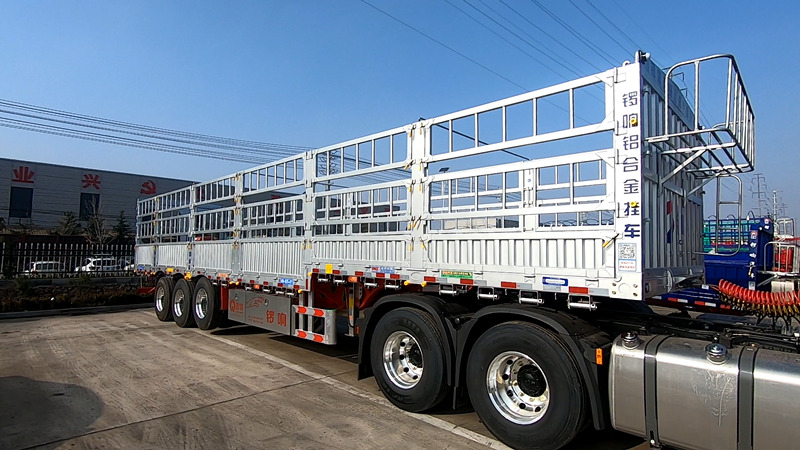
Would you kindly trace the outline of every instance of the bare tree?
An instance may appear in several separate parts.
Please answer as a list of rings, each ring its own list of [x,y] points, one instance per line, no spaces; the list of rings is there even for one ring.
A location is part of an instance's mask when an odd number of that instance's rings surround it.
[[[103,244],[107,242],[111,239],[111,234],[106,227],[105,219],[103,217],[103,206],[99,204],[91,204],[91,213],[88,219],[86,227],[86,233],[85,235],[88,241],[93,244]]]

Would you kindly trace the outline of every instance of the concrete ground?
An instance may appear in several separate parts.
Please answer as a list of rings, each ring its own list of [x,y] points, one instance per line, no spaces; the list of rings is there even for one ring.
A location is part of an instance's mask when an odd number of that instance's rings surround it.
[[[0,449],[55,448],[211,448],[357,448],[505,448],[491,436],[471,410],[453,411],[445,409],[424,416],[398,410],[382,397],[373,379],[356,381],[356,341],[348,340],[335,346],[324,346],[242,326],[223,328],[212,333],[161,323],[150,309],[78,316],[0,320]],[[584,432],[569,448],[618,450],[642,447],[640,439],[613,432]]]

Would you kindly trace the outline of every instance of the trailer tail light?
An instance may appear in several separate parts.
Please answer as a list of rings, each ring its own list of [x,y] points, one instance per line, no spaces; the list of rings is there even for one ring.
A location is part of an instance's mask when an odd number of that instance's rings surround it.
[[[228,310],[228,293],[229,295],[228,288],[225,286],[220,286],[220,306],[221,310],[226,311]]]

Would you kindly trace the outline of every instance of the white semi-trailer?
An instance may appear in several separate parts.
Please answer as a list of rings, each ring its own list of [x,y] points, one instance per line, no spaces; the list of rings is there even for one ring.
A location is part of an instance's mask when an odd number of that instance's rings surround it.
[[[646,438],[651,444],[700,449],[794,448],[800,440],[796,397],[800,388],[796,296],[785,294],[757,300],[725,296],[732,310],[757,311],[762,319],[656,315],[644,301],[702,279],[703,187],[710,181],[754,169],[754,115],[735,60],[731,55],[717,55],[681,63],[664,72],[640,51],[633,62],[583,78],[323,148],[140,201],[138,207],[136,261],[140,273],[156,277],[155,308],[159,319],[212,330],[223,318],[325,344],[336,343],[338,318],[343,332],[359,338],[359,377],[374,376],[386,398],[403,410],[422,412],[448,399],[454,404],[468,399],[487,428],[499,439],[516,448],[560,448],[588,424],[598,429],[610,426]],[[699,112],[719,111],[720,119],[707,124]],[[683,93],[674,82],[679,71],[689,88]],[[724,72],[716,85],[707,69]]]

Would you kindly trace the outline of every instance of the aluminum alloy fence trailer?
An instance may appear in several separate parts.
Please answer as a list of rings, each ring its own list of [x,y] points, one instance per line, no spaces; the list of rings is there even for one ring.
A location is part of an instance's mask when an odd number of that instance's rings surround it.
[[[790,399],[800,382],[798,339],[769,327],[657,315],[642,300],[671,291],[703,275],[702,191],[707,182],[754,169],[754,117],[736,62],[731,55],[717,55],[681,63],[664,72],[639,51],[633,61],[598,74],[319,149],[138,202],[136,261],[140,272],[156,278],[155,314],[184,327],[214,328],[222,317],[321,343],[335,344],[337,318],[359,342],[359,377],[373,376],[388,400],[402,409],[421,413],[449,398],[453,405],[469,400],[488,429],[502,441],[516,448],[562,448],[588,423],[598,429],[610,426],[644,437],[653,444],[702,449],[791,447],[800,437]],[[716,99],[720,117],[710,124],[699,117],[708,98]],[[722,81],[709,87],[707,67],[723,69]],[[679,71],[693,87],[685,97],[674,81]]]

